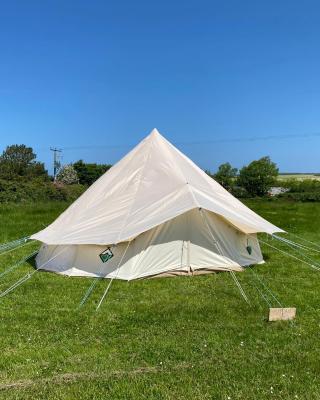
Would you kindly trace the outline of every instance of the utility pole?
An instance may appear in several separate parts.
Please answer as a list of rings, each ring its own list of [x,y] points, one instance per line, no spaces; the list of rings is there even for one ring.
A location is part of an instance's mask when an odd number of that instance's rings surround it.
[[[57,154],[62,152],[62,150],[54,147],[55,148],[50,148],[51,151],[53,151],[53,162],[54,178],[54,182],[56,179],[57,173],[61,165],[60,160],[59,154]]]

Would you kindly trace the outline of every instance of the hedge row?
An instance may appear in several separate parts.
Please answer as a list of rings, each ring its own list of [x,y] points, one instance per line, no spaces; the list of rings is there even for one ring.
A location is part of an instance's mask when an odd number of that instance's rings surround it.
[[[289,191],[280,195],[279,197],[293,201],[310,202],[316,202],[320,201],[320,180],[314,179],[305,179],[301,180],[297,179],[287,179],[289,180],[280,181],[279,186],[287,187]]]
[[[292,191],[279,195],[280,199],[281,198],[287,199],[292,201],[311,202],[319,202],[320,200],[320,192],[290,192]]]
[[[73,201],[83,193],[86,187],[82,185],[57,185],[51,182],[41,181],[36,180],[32,181],[12,181],[0,180],[0,203],[17,202],[22,202],[45,201],[51,200],[64,201]]]
[[[87,186],[78,184],[72,185],[63,185],[41,180],[29,180],[31,181],[19,180],[9,181],[0,179],[0,203],[19,202],[31,202],[55,200],[60,201],[66,201],[71,202],[78,198],[87,188]],[[291,181],[291,187],[287,184],[286,186],[291,189],[287,192],[276,197],[293,201],[312,202],[320,201],[320,181],[308,181]],[[242,198],[246,198],[250,197],[246,191],[246,190],[240,187],[234,187],[231,192],[235,197]]]
[[[319,193],[320,191],[320,180],[314,179],[305,179],[301,180],[295,179],[290,179],[286,180],[279,181],[274,185],[277,186],[281,186],[289,189],[291,193],[308,193],[315,192]]]

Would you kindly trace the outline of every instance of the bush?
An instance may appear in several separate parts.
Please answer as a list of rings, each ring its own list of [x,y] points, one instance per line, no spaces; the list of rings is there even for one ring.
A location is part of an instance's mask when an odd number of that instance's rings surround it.
[[[17,202],[29,202],[53,200],[64,201],[73,201],[83,193],[86,187],[82,185],[57,185],[51,182],[47,182],[40,180],[25,181],[17,179],[12,181],[0,180],[0,203]]]
[[[320,201],[320,181],[315,179],[306,179],[302,180],[294,179],[289,179],[280,182],[281,186],[289,189],[289,191],[278,196],[279,197],[294,201],[309,202],[313,202]]]
[[[232,195],[238,198],[247,198],[251,197],[245,188],[238,186],[234,186],[233,188],[232,186],[231,193]]]
[[[320,192],[320,181],[316,179],[306,179],[302,180],[294,179],[287,179],[289,180],[284,180],[278,185],[289,189],[291,193],[316,192]]]
[[[57,175],[57,181],[67,185],[75,184],[79,183],[79,180],[77,172],[71,163],[70,165],[66,165],[61,168]]]
[[[84,164],[83,160],[79,160],[73,164],[73,166],[77,173],[79,179],[79,183],[81,184],[90,186],[93,183],[99,178],[107,171],[111,168],[111,165],[107,164],[85,163]]]
[[[295,192],[289,192],[279,195],[279,197],[294,201],[309,202],[316,202],[320,201],[320,191],[318,192],[300,192],[293,193]]]

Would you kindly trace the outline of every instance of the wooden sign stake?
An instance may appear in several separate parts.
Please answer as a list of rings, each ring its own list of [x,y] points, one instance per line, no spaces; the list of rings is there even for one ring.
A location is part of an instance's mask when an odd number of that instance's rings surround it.
[[[295,318],[296,314],[296,308],[269,308],[269,321],[289,320],[293,320]]]

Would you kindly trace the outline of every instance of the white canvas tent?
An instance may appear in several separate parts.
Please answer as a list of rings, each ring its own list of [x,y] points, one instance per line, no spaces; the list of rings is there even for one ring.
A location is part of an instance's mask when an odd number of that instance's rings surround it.
[[[259,232],[273,233],[282,231],[252,211],[223,188],[170,143],[155,129],[147,137],[99,179],[77,200],[49,226],[30,237],[43,243],[36,260],[38,268],[72,276],[84,276],[114,278],[129,280],[147,277],[181,274],[193,274],[220,271],[241,271],[243,266],[264,262],[256,235]]]

